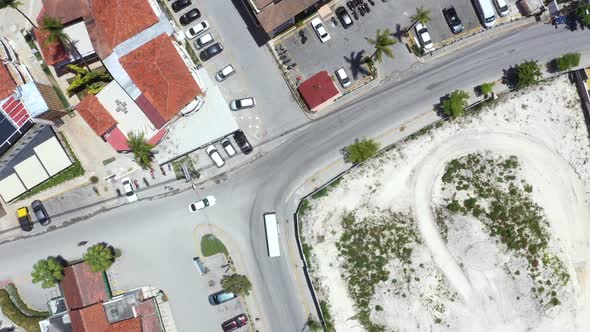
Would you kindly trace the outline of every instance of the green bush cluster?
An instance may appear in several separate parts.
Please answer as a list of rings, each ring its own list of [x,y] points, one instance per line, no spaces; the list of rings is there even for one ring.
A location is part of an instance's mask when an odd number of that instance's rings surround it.
[[[346,161],[354,163],[359,163],[363,162],[367,160],[376,154],[379,150],[380,145],[375,140],[363,138],[363,139],[355,141],[356,142],[346,147]]]
[[[441,104],[441,109],[445,115],[453,118],[458,117],[463,115],[467,106],[467,101],[469,97],[468,93],[462,90],[456,90],[451,92],[448,97],[443,100]]]
[[[514,155],[507,158],[497,156],[487,157],[477,154],[470,154],[454,160],[447,164],[442,180],[445,185],[451,185],[455,191],[447,201],[446,209],[451,213],[470,214],[481,220],[491,236],[495,237],[511,251],[528,262],[528,274],[536,285],[544,285],[534,289],[533,294],[542,305],[555,305],[560,303],[557,291],[569,281],[569,275],[559,258],[549,252],[548,246],[550,235],[547,230],[548,224],[542,209],[533,200],[531,195],[532,187],[523,180],[518,180],[519,161]],[[469,197],[461,202],[451,197],[466,196]],[[487,204],[480,204],[485,200]]]
[[[529,60],[521,63],[515,66],[516,79],[515,88],[520,89],[536,84],[538,82],[542,75],[540,66],[536,60]]]
[[[24,329],[28,332],[40,332],[39,322],[47,317],[45,316],[36,316],[32,317],[25,314],[14,304],[10,297],[8,292],[4,289],[0,289],[0,307],[4,315],[13,322],[17,325]]]
[[[566,71],[579,65],[581,58],[581,54],[579,53],[567,53],[560,57],[555,59],[555,69],[560,72]]]
[[[342,220],[343,233],[336,245],[340,256],[344,258],[342,267],[346,272],[345,278],[347,282],[348,291],[353,299],[358,312],[356,316],[367,331],[382,331],[384,327],[374,323],[370,319],[371,308],[370,301],[374,294],[377,284],[388,280],[390,275],[386,265],[393,259],[397,260],[404,267],[402,271],[403,281],[408,283],[412,281],[411,275],[413,271],[411,257],[414,245],[421,242],[418,235],[415,224],[411,218],[402,214],[390,212],[382,215],[369,217],[358,221],[353,213],[346,214]]]

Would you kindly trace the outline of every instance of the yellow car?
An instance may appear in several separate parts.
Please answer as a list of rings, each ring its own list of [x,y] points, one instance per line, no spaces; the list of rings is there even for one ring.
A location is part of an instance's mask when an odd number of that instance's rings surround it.
[[[20,226],[23,231],[31,231],[33,228],[33,224],[27,207],[22,207],[17,210],[17,215]]]

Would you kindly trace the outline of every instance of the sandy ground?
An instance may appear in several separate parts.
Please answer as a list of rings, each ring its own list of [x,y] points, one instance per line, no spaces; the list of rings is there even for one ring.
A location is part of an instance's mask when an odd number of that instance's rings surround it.
[[[413,215],[423,242],[422,248],[416,247],[412,259],[422,263],[431,279],[421,278],[409,292],[408,298],[401,299],[388,293],[386,281],[377,287],[370,304],[383,306],[383,311],[372,311],[370,318],[392,330],[413,331],[433,330],[442,331],[586,331],[590,321],[590,225],[588,221],[590,190],[590,143],[575,88],[564,76],[530,90],[509,95],[491,109],[444,125],[414,140],[406,142],[378,158],[346,175],[340,185],[325,197],[311,201],[312,210],[303,218],[304,236],[313,247],[313,277],[318,280],[321,296],[331,304],[336,330],[341,331],[362,331],[362,327],[353,317],[356,313],[353,299],[348,295],[342,262],[335,245],[342,233],[341,218],[346,211],[354,211],[359,218],[377,209],[407,213]],[[516,155],[520,163],[522,177],[533,186],[532,198],[542,208],[550,226],[552,245],[572,277],[566,290],[566,299],[561,305],[548,309],[537,304],[530,294],[531,283],[510,277],[504,264],[515,261],[475,222],[453,224],[470,226],[451,227],[447,243],[441,238],[432,209],[442,203],[441,178],[447,162],[470,153],[488,151],[505,156]],[[443,324],[433,324],[432,299],[444,302]],[[393,263],[389,270],[395,275]]]

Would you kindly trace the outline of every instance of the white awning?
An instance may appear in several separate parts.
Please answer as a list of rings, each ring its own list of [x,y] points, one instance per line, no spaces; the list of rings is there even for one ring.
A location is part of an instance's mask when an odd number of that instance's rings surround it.
[[[73,164],[72,162],[66,153],[63,149],[61,145],[55,137],[53,137],[34,148],[35,153],[49,174],[51,176],[52,176],[58,173]]]

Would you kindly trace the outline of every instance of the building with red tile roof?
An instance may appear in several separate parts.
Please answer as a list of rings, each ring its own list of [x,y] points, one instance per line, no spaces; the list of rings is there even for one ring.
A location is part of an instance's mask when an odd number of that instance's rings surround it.
[[[320,71],[299,85],[298,90],[311,112],[316,112],[328,104],[332,102],[341,95],[340,91],[337,88],[332,78],[327,71]]]
[[[84,261],[64,268],[64,278],[59,283],[64,297],[51,300],[54,304],[65,299],[65,305],[54,305],[49,307],[52,311],[52,316],[38,323],[42,332],[60,331],[87,332],[164,332],[154,297],[144,298],[145,294],[140,288],[111,298],[107,294],[106,289],[108,281],[103,273],[93,272]]]
[[[67,304],[70,310],[82,308],[96,303],[105,301],[110,297],[107,295],[106,286],[102,274],[94,272],[90,269],[89,265],[84,263],[79,263],[64,268],[64,278],[59,282]]]
[[[152,8],[147,0],[102,0],[98,1],[92,1],[91,12],[92,20],[87,20],[87,24],[93,44],[98,54],[101,58],[105,58],[110,55],[116,46],[146,29],[159,21]]]
[[[114,127],[115,129],[117,123],[111,114],[103,106],[95,95],[89,94],[76,106],[78,112],[96,134],[101,137],[110,132]]]
[[[43,16],[57,17],[61,18],[63,23],[66,24],[72,21],[89,16],[90,14],[90,4],[89,0],[42,0],[43,5],[43,9],[37,17],[37,22],[40,23]]]
[[[119,59],[121,64],[129,76],[141,91],[143,95],[166,122],[173,118],[178,112],[198,95],[202,92],[172,43],[171,38],[164,33]],[[158,127],[158,121],[152,120],[153,116],[146,112],[146,116]]]
[[[70,310],[69,314],[71,322],[72,331],[79,332],[101,332],[106,331],[109,326],[104,309],[102,303],[96,303],[92,305],[82,309]]]
[[[65,49],[61,42],[57,41],[51,43],[47,42],[48,33],[40,29],[34,29],[34,33],[40,47],[40,50],[47,64],[53,66],[70,59],[69,54]]]
[[[13,94],[16,87],[16,84],[12,78],[8,70],[4,64],[0,63],[0,100],[1,100]]]

